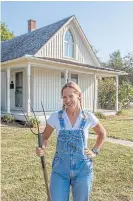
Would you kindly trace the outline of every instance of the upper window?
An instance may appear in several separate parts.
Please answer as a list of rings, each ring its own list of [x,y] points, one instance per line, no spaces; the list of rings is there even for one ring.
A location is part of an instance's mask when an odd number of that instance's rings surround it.
[[[64,42],[64,55],[67,57],[72,57],[73,59],[74,55],[74,42],[73,37],[70,31],[68,30],[65,35]]]

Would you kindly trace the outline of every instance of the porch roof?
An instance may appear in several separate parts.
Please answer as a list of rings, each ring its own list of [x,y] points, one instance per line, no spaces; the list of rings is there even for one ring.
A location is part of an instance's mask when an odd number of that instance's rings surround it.
[[[51,61],[58,63],[66,64],[71,65],[79,66],[85,68],[83,67],[88,68],[92,70],[96,69],[95,70],[105,71],[112,72],[117,72],[115,73],[121,75],[125,75],[129,74],[124,71],[122,71],[110,68],[104,67],[100,67],[94,66],[87,64],[80,63],[68,60],[63,59],[59,59],[46,57],[33,57],[35,58]]]

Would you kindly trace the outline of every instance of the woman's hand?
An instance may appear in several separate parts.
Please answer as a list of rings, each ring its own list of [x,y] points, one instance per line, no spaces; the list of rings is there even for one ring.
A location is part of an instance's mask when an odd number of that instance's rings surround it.
[[[97,156],[94,152],[86,148],[85,150],[84,148],[84,154],[88,156],[88,158],[92,158],[91,159]]]
[[[41,147],[36,147],[36,155],[39,157],[44,156],[45,148],[46,147],[40,148]]]

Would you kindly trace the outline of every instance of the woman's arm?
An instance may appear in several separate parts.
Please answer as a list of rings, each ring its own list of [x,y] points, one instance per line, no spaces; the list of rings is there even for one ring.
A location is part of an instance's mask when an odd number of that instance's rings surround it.
[[[42,146],[43,148],[46,147],[47,141],[51,135],[54,129],[53,127],[52,127],[48,124],[47,124],[42,136]]]
[[[96,156],[101,148],[103,144],[104,140],[106,137],[106,131],[102,125],[103,124],[99,123],[94,127],[93,126],[93,130],[96,132],[97,136],[97,139],[95,144],[93,148],[93,151],[86,149],[85,150],[85,154],[90,158],[92,158]]]
[[[95,149],[96,147],[99,151],[101,148],[103,143],[105,138],[106,138],[106,131],[102,125],[103,124],[99,123],[94,127],[93,128],[93,129],[97,135],[97,139],[95,144],[94,147]]]

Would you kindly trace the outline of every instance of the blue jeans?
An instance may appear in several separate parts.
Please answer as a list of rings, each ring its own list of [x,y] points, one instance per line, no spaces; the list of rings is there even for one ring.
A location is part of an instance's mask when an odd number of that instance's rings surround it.
[[[54,159],[53,164],[53,168],[51,176],[50,187],[50,191],[52,199],[52,201],[69,201],[70,184],[72,187],[72,191],[73,201],[88,201],[89,199],[92,185],[93,175],[93,164],[92,160],[88,159],[82,160],[73,159],[70,163],[70,160],[62,159],[58,157]]]

